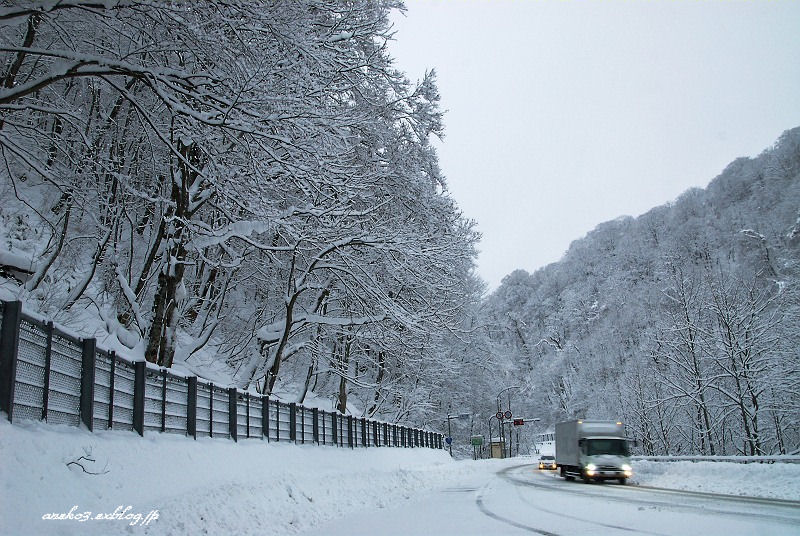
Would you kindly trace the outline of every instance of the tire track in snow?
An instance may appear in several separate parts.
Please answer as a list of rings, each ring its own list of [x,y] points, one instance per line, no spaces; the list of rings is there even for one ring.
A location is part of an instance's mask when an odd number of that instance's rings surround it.
[[[545,536],[561,536],[555,533],[535,528],[501,516],[490,510],[486,506],[483,501],[483,494],[488,484],[476,493],[475,501],[478,507],[483,514],[491,518],[501,522],[527,531]]]
[[[677,503],[634,497],[639,493],[659,493],[681,497],[696,497],[719,502],[764,504],[781,509],[789,508],[789,512],[796,513],[799,504],[795,501],[726,495],[678,490],[655,488],[634,485],[605,487],[606,492],[595,491],[591,488],[599,484],[576,485],[573,489],[570,485],[559,485],[555,483],[537,482],[533,480],[521,478],[508,473],[523,467],[533,467],[526,464],[510,467],[498,472],[501,477],[520,485],[575,494],[581,496],[588,496],[626,503],[635,503],[649,506],[694,512],[710,513],[734,517],[758,518],[775,522],[796,526],[800,522],[800,518],[785,516],[778,513],[766,514],[750,510],[746,511],[740,511],[709,507],[708,503],[701,504]],[[628,496],[616,495],[613,493],[628,494]],[[608,493],[611,488],[614,492]]]
[[[524,498],[520,493],[520,498],[533,509],[560,517],[593,525],[639,534],[644,534],[654,536],[671,536],[666,534],[618,525],[604,523],[594,520],[568,514],[562,511],[555,511],[544,508]],[[514,466],[498,472],[498,475],[516,485],[523,484],[528,484],[528,481],[514,478],[508,474],[510,471],[526,466]],[[535,485],[530,486],[535,488]]]

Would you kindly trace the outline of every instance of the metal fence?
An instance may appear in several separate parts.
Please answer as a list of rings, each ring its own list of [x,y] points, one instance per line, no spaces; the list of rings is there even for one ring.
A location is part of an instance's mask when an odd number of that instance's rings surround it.
[[[115,353],[97,347],[95,338],[80,339],[56,329],[52,322],[43,322],[23,313],[20,302],[0,302],[0,410],[7,413],[10,422],[27,419],[77,426],[83,424],[91,431],[108,429],[136,431],[141,436],[147,431],[183,434],[193,437],[220,437],[234,439],[255,438],[270,441],[283,441],[354,448],[379,446],[443,448],[443,437],[438,433],[306,407],[215,385],[195,377],[183,377],[141,361],[132,362]]]

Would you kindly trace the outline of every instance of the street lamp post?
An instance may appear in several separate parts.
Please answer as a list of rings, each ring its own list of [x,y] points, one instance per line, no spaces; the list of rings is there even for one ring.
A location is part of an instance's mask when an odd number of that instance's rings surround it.
[[[451,419],[461,419],[466,418],[472,415],[469,413],[464,413],[453,415],[448,413],[447,416],[448,432],[449,446],[449,450],[451,457],[453,457],[452,448],[452,444]]]

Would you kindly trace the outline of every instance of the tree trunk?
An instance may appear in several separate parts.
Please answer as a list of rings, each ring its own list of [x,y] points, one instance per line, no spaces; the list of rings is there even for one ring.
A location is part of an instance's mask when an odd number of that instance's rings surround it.
[[[178,164],[179,178],[172,175],[171,186],[171,200],[174,204],[174,209],[166,214],[162,224],[167,232],[164,237],[166,244],[153,305],[153,318],[144,357],[149,361],[168,368],[172,366],[175,350],[175,338],[179,320],[179,306],[186,292],[183,283],[186,259],[187,223],[200,206],[189,208],[192,201],[190,191],[200,191],[195,182],[202,179],[196,169],[202,167],[203,154],[194,143],[188,145],[178,142],[177,146],[183,158]],[[144,270],[136,288],[146,277]],[[190,163],[195,169],[189,166],[186,162]],[[151,254],[156,250],[154,245]]]
[[[382,394],[381,386],[386,370],[386,358],[385,351],[378,351],[378,371],[376,379],[376,386],[373,400],[373,404],[368,411],[367,414],[370,418],[374,416],[378,409]]]
[[[337,403],[337,410],[343,414],[346,413],[347,405],[347,374],[349,366],[351,343],[348,336],[346,335],[341,337],[342,343],[342,351],[340,363],[340,374],[339,391]]]

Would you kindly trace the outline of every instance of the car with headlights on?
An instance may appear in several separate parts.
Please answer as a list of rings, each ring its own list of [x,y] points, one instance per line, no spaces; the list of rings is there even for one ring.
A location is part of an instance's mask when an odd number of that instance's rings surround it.
[[[555,457],[550,455],[541,455],[538,464],[539,469],[543,469],[554,470],[556,469],[556,464]]]

